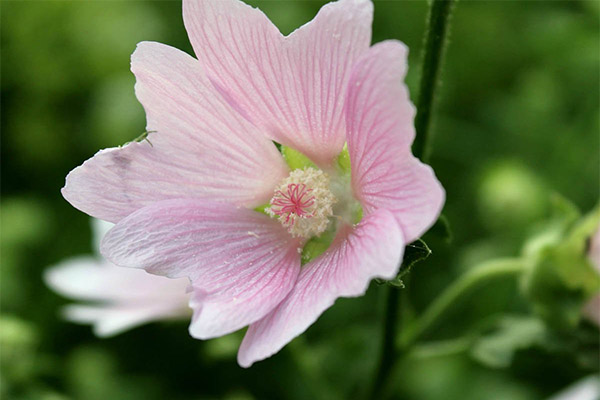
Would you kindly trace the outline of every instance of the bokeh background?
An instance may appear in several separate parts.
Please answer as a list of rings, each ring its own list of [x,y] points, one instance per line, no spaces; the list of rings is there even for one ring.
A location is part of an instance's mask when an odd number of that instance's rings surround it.
[[[71,207],[59,194],[67,173],[102,148],[117,146],[138,137],[145,129],[145,116],[133,93],[134,77],[129,71],[129,57],[140,40],[164,42],[193,54],[183,27],[180,2],[174,1],[1,1],[1,99],[2,167],[0,312],[0,395],[6,399],[314,399],[358,398],[370,381],[379,347],[383,287],[373,283],[364,299],[341,299],[304,334],[277,355],[246,370],[239,368],[234,358],[241,333],[203,343],[188,336],[186,322],[154,323],[109,339],[96,339],[90,328],[61,321],[58,309],[70,301],[48,290],[41,277],[46,268],[66,258],[92,252],[89,217]],[[533,227],[549,215],[551,193],[559,193],[586,212],[599,200],[599,2],[595,0],[564,1],[460,1],[452,20],[452,31],[436,110],[431,164],[448,192],[445,213],[454,237],[450,243],[434,237],[428,241],[434,255],[414,268],[404,295],[410,302],[405,318],[418,313],[455,278],[487,258],[518,255]],[[474,356],[473,347],[459,341],[438,351],[414,351],[401,361],[391,380],[395,399],[492,399],[496,400],[543,399],[587,375],[597,373],[597,366],[579,362],[571,350],[550,353],[534,348],[517,349],[509,363],[485,363]],[[390,38],[403,40],[411,48],[408,82],[415,101],[427,7],[426,1],[375,1],[374,42]],[[507,282],[477,293],[428,337],[431,341],[467,337],[481,318],[522,310],[515,282]],[[286,33],[311,19],[324,1],[253,1]],[[580,329],[588,334],[587,351],[598,360],[598,331],[585,321]]]

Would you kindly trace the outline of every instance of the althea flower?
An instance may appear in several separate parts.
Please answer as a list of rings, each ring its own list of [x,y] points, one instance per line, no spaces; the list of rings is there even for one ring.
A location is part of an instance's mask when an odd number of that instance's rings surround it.
[[[325,5],[313,20],[284,37],[262,12],[237,0],[201,1],[183,0],[183,18],[197,59],[164,44],[141,42],[132,56],[132,70],[137,79],[136,94],[146,111],[149,140],[102,151],[69,174],[63,194],[71,204],[90,215],[116,223],[102,243],[102,253],[118,265],[143,268],[152,273],[172,277],[190,277],[193,286],[191,335],[202,340],[220,336],[250,325],[237,356],[242,367],[272,355],[311,325],[338,298],[362,295],[373,277],[392,278],[397,272],[405,244],[418,238],[438,217],[445,195],[432,170],[413,157],[409,148],[414,138],[413,118],[415,113],[403,81],[407,66],[407,48],[399,41],[386,41],[370,47],[373,6],[369,0],[343,0]],[[284,157],[273,142],[281,144]]]
[[[191,311],[188,306],[189,296],[186,291],[190,281],[184,278],[173,280],[149,274],[144,271],[115,266],[97,254],[93,256],[84,256],[68,259],[45,271],[44,278],[47,285],[61,295],[87,303],[67,305],[63,310],[64,317],[73,322],[93,325],[95,334],[101,337],[108,337],[149,322],[189,317]],[[93,220],[94,246],[98,249],[101,237],[114,225],[98,220]]]

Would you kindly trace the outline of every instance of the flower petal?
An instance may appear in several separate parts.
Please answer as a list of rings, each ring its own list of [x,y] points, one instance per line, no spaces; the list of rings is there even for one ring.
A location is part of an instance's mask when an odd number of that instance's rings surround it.
[[[266,358],[278,351],[287,343],[307,329],[319,316],[322,312],[331,306],[338,297],[352,297],[364,294],[371,279],[375,277],[390,279],[395,276],[400,265],[404,247],[402,233],[392,214],[385,210],[379,210],[364,218],[358,226],[354,227],[347,225],[340,230],[329,250],[320,257],[303,267],[294,288],[283,302],[264,318],[250,326],[240,348],[238,355],[238,363],[246,368],[256,361]]]
[[[94,332],[98,337],[107,337],[114,336],[132,328],[154,321],[180,318],[188,316],[190,312],[189,308],[183,308],[167,303],[158,303],[130,304],[94,305],[69,305],[64,307],[62,311],[65,318],[69,321],[84,324],[92,324]]]
[[[347,137],[352,169],[352,183],[354,192],[368,214],[382,207],[391,210],[402,228],[407,243],[417,239],[435,222],[443,206],[445,195],[442,187],[430,167],[423,164],[410,153],[410,146],[415,136],[413,122],[415,110],[409,99],[408,91],[403,82],[407,67],[407,49],[402,43],[395,41],[386,41],[373,46],[356,65],[352,73],[346,105]]]
[[[47,285],[59,294],[76,300],[93,301],[99,303],[87,305],[69,305],[63,308],[63,313],[66,319],[75,322],[94,325],[95,334],[102,337],[115,335],[129,329],[151,321],[183,317],[191,314],[188,302],[187,288],[189,284],[189,279],[172,279],[151,275],[143,271],[118,267],[105,261],[90,257],[80,257],[70,259],[45,271],[44,278]]]
[[[104,150],[70,173],[63,191],[64,197],[77,208],[93,216],[115,223],[137,209],[156,201],[184,197],[206,198],[253,207],[268,202],[277,183],[287,175],[287,167],[272,142],[236,112],[231,107],[214,88],[203,72],[199,62],[179,50],[158,43],[142,42],[132,56],[132,70],[137,77],[136,94],[146,111],[147,119],[148,141],[134,142],[123,147]]]
[[[600,327],[600,295],[595,295],[592,299],[588,301],[584,307],[583,311],[583,315],[588,319],[593,322]]]
[[[190,304],[195,309],[195,317],[190,329],[193,336],[202,339],[219,336],[235,331],[261,318],[277,305],[291,291],[300,269],[299,241],[291,237],[277,221],[255,211],[219,203],[184,199],[159,202],[135,212],[118,223],[106,236],[101,246],[102,253],[116,264],[130,267],[143,268],[152,273],[172,277],[190,277],[195,293]]]
[[[95,254],[99,254],[99,250],[101,241],[104,236],[114,225],[114,224],[95,218],[91,218],[90,220],[92,231],[92,248]]]
[[[79,300],[102,301],[114,303],[169,303],[178,304],[184,308],[188,301],[187,288],[189,284],[189,279],[169,279],[149,274],[144,271],[119,267],[108,262],[90,257],[77,257],[65,261],[45,271],[44,278],[46,284],[58,293],[66,297]]]
[[[274,140],[300,151],[320,165],[329,164],[341,150],[345,141],[343,103],[352,66],[359,56],[367,50],[370,44],[373,7],[369,0],[343,0],[325,5],[314,19],[285,38],[262,12],[237,0],[183,0],[185,26],[198,59],[202,62],[215,85],[239,112],[259,127]]]

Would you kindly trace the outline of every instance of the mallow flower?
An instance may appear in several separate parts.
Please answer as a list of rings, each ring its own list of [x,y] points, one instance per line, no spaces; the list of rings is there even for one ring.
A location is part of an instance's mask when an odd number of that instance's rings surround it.
[[[398,271],[405,245],[422,235],[437,219],[444,201],[444,191],[430,168],[411,155],[415,111],[403,82],[407,68],[407,46],[391,39],[370,47],[373,6],[370,0],[342,0],[324,5],[313,20],[284,37],[261,11],[237,0],[183,0],[183,20],[197,58],[163,44],[142,41],[132,55],[131,68],[136,77],[135,93],[147,113],[147,140],[101,151],[69,174],[62,194],[73,206],[93,216],[116,224],[103,240],[100,251],[116,265],[132,267],[173,278],[188,277],[192,283],[191,307],[195,310],[189,332],[199,340],[217,337],[249,326],[238,353],[239,365],[246,367],[279,351],[284,345],[307,329],[337,298],[363,295],[373,277],[392,279]]]
[[[56,292],[64,296],[81,302],[65,306],[62,311],[65,318],[73,322],[93,325],[94,333],[101,337],[108,337],[149,322],[190,317],[191,311],[188,306],[189,296],[187,292],[190,280],[183,278],[174,280],[149,274],[144,271],[115,266],[97,254],[93,255],[74,257],[63,261],[45,271],[44,278],[46,284]],[[114,225],[94,218],[92,224],[94,240],[94,249],[97,253],[101,237]]]

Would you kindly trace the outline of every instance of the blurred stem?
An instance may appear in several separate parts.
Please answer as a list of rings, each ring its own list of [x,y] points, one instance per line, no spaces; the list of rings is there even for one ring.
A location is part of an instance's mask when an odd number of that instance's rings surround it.
[[[448,29],[450,16],[455,0],[432,0],[428,21],[428,27],[426,35],[422,70],[417,107],[417,113],[415,121],[416,135],[413,145],[413,154],[425,162],[428,157],[428,143],[432,112],[435,96],[435,92],[438,85],[439,75],[444,54],[444,50],[447,39]]]
[[[370,398],[375,399],[381,398],[381,394],[394,363],[396,356],[396,351],[395,340],[398,326],[397,322],[398,318],[399,298],[400,290],[395,287],[389,286],[387,292],[381,351],[377,372],[371,389]]]
[[[450,356],[466,352],[474,338],[468,337],[461,337],[458,338],[432,342],[416,344],[413,347],[407,357],[413,359],[418,360],[441,357]]]
[[[448,310],[457,304],[459,300],[481,285],[493,280],[521,274],[525,267],[524,261],[520,259],[500,259],[491,261],[483,265],[468,272],[460,277],[454,282],[439,296],[432,303],[410,327],[404,331],[401,337],[401,348],[407,348],[414,344],[419,338],[425,334],[440,321],[442,317],[446,315]]]
[[[429,133],[432,106],[444,49],[452,6],[455,0],[432,0],[428,17],[419,97],[415,122],[416,135],[413,147],[413,154],[425,162],[427,156],[425,152]],[[396,359],[395,338],[398,327],[399,289],[392,286],[388,287],[381,350],[377,372],[370,393],[370,399],[380,399]]]

